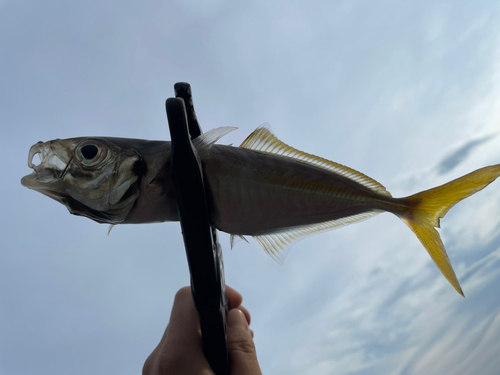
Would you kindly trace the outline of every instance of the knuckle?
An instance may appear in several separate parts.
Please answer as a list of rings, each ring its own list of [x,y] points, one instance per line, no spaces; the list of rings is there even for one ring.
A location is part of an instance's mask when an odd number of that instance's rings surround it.
[[[255,353],[255,346],[253,341],[247,332],[242,331],[237,334],[232,336],[233,337],[228,337],[228,349],[234,352],[238,352],[246,354],[251,354]]]
[[[155,372],[154,368],[158,353],[158,348],[154,348],[156,349],[149,355],[144,364],[142,371],[142,375],[153,375],[156,373]]]
[[[142,371],[142,375],[151,375],[152,373],[152,366],[151,362],[148,357],[148,359],[145,362]]]

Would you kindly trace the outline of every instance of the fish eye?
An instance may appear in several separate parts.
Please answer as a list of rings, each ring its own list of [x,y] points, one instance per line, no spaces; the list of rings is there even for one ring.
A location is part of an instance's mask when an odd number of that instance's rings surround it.
[[[94,140],[86,140],[77,146],[75,151],[75,155],[80,162],[84,167],[93,167],[100,164],[106,160],[107,160],[109,154],[106,147],[101,142]]]
[[[97,155],[99,150],[97,146],[92,144],[91,144],[83,146],[80,150],[81,154],[85,159],[90,161],[90,160],[94,159]]]

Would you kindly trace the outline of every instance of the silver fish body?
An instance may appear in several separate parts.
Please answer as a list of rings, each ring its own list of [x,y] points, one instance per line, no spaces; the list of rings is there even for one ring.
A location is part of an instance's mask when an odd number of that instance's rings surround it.
[[[325,222],[376,210],[388,210],[394,199],[377,193],[354,181],[341,175],[336,175],[326,170],[292,159],[241,148],[213,145],[210,155],[202,158],[209,201],[212,214],[212,221],[218,229],[234,234],[253,235],[265,234],[283,229]]]
[[[388,198],[380,195],[353,180],[317,167],[292,159],[241,148],[221,145],[211,145],[210,152],[200,153],[212,222],[218,229],[232,234],[251,235],[264,234],[282,229],[332,220],[376,209],[384,209],[375,203],[382,198],[386,207]],[[88,217],[100,223],[118,224],[178,221],[177,207],[171,179],[170,166],[171,143],[167,141],[151,141],[134,139],[98,137],[83,137],[35,144],[30,151],[30,165],[35,154],[40,150],[49,149],[45,158],[54,160],[56,155],[61,159],[59,168],[53,163],[34,167],[35,171],[21,180],[23,185],[48,195],[66,205],[72,213]],[[82,156],[81,150],[90,144],[96,145],[104,155],[102,159],[89,164]]]

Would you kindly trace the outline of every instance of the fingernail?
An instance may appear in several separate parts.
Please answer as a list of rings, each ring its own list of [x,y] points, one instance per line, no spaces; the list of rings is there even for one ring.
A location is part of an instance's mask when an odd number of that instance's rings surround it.
[[[238,309],[233,309],[228,312],[228,313],[226,317],[226,323],[229,328],[242,328],[248,330],[249,328],[247,321],[243,312]]]

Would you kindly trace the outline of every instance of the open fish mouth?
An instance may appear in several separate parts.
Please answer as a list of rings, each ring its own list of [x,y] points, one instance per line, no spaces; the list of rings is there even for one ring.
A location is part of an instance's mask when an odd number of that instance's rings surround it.
[[[43,142],[39,142],[31,147],[28,158],[28,167],[32,168],[35,172],[39,172],[41,168],[49,168],[58,170],[62,171],[66,169],[68,162],[63,161],[54,151],[49,144],[50,142],[45,143]],[[40,160],[40,164],[36,165],[33,162],[33,160],[36,155],[39,155]]]
[[[71,160],[71,157],[67,150],[55,141],[48,142],[39,142],[32,146],[30,149],[28,157],[28,167],[34,170],[32,173],[22,178],[21,182],[23,186],[39,191],[47,189],[50,189],[50,184],[63,177]],[[38,154],[39,162],[37,165],[35,159]]]

